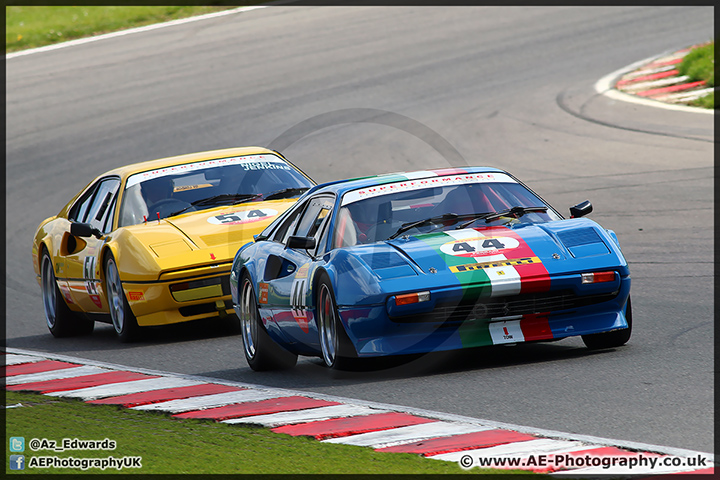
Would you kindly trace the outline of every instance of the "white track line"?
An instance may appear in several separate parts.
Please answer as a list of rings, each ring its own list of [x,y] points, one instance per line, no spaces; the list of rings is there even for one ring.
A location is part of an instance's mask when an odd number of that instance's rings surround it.
[[[74,46],[82,45],[98,41],[139,33],[150,31],[167,27],[185,24],[249,11],[266,8],[266,5],[243,7],[174,20],[162,23],[155,24],[89,37],[69,41],[37,48],[19,51],[6,54],[6,60],[23,56],[51,51]]]
[[[383,410],[348,404],[344,404],[294,411],[252,416],[223,420],[222,423],[237,424],[256,424],[271,428],[283,425],[290,425],[315,421],[321,421],[336,418],[341,418],[370,415],[389,412],[389,410]]]
[[[6,378],[6,385],[17,385],[51,380],[66,379],[77,377],[109,372],[110,370],[100,368],[92,366],[81,366],[77,367],[74,367],[30,374],[12,376]]]
[[[663,79],[637,83],[623,86],[622,91],[630,92],[643,91],[652,89],[676,84],[684,83],[691,77],[687,76],[679,76],[677,77],[671,77]]]
[[[72,390],[48,393],[49,396],[58,396],[70,398],[79,398],[85,401],[96,400],[102,398],[146,392],[170,388],[174,388],[199,385],[203,384],[206,382],[188,380],[174,377],[161,377],[133,381],[109,384]]]
[[[10,354],[6,354],[6,358],[5,365],[8,366],[26,363],[35,363],[44,360],[43,358],[39,358],[34,356],[22,355]]]
[[[131,408],[137,410],[148,410],[169,412],[174,414],[188,411],[203,410],[227,405],[237,403],[252,402],[276,398],[283,396],[282,394],[272,392],[255,390],[242,390],[238,391],[207,395],[136,406]]]
[[[660,73],[673,70],[677,67],[675,64],[666,66],[655,68],[640,69],[629,73],[623,76],[621,80],[631,80],[638,77]]]
[[[383,430],[354,435],[323,440],[323,443],[335,443],[359,446],[366,446],[374,448],[382,448],[425,440],[432,438],[471,433],[482,431],[490,430],[490,427],[482,427],[478,425],[439,421],[416,425],[398,427],[388,430]]]

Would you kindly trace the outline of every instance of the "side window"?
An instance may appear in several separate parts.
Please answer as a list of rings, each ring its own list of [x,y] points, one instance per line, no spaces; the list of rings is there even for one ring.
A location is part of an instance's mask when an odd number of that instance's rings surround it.
[[[105,217],[103,228],[101,228],[102,233],[109,233],[112,229],[112,225],[114,217],[116,207],[117,203],[117,192],[112,201],[112,203],[107,215]]]
[[[71,209],[68,215],[69,220],[75,221],[83,223],[86,221],[88,210],[94,195],[97,189],[98,184],[95,184],[79,199]]]
[[[332,210],[333,202],[331,198],[325,197],[318,197],[310,200],[309,204],[299,221],[295,235],[300,236],[312,237],[316,235],[324,220]]]
[[[117,178],[105,179],[99,184],[88,211],[86,222],[102,231],[104,230],[106,221],[106,215],[115,209],[110,207],[114,205],[114,199],[121,181]]]
[[[297,208],[296,210],[286,217],[282,223],[272,236],[272,241],[279,242],[284,244],[289,236],[289,232],[293,231],[296,224],[304,208]]]
[[[327,215],[327,217],[321,229],[320,233],[316,236],[318,239],[316,247],[313,253],[316,256],[321,256],[327,252],[327,248],[328,238],[330,234],[330,219],[331,215]]]

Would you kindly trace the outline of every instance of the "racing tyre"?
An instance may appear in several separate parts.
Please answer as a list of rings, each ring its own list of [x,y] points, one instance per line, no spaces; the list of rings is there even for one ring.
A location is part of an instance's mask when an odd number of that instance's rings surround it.
[[[79,317],[68,307],[58,288],[51,259],[48,252],[44,251],[42,256],[41,265],[41,276],[43,304],[47,325],[52,335],[56,337],[65,337],[69,336],[90,334],[94,328],[94,321]]]
[[[318,284],[318,293],[316,306],[317,310],[316,319],[323,362],[327,367],[340,370],[346,370],[355,369],[358,365],[357,356],[345,331],[341,324],[331,284],[327,274],[323,274]]]
[[[255,371],[263,371],[290,368],[297,363],[297,355],[286,350],[272,340],[262,324],[251,278],[246,272],[241,278],[240,309],[240,323],[243,349],[248,365]]]
[[[112,254],[108,253],[105,262],[105,276],[106,294],[112,322],[115,331],[121,342],[125,343],[133,341],[139,337],[140,329],[135,316],[131,310],[126,298],[119,275],[119,273],[116,262]]]
[[[619,347],[625,344],[630,338],[632,331],[632,311],[630,298],[628,297],[626,312],[626,319],[628,324],[628,328],[604,333],[599,333],[587,335],[583,335],[582,339],[588,349],[603,349]]]

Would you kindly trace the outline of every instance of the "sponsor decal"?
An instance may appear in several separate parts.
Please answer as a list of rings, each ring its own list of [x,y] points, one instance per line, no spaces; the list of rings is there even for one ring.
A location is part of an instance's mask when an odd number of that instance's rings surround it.
[[[59,284],[59,288],[65,299],[67,303],[72,304],[74,303],[69,289],[66,285],[62,284]]]
[[[255,209],[240,211],[209,217],[207,221],[212,224],[217,225],[229,225],[246,224],[270,219],[277,216],[278,212],[276,210],[268,208],[257,208]]]
[[[290,170],[291,168],[288,164],[278,157],[273,155],[249,155],[245,156],[216,159],[166,167],[150,171],[142,172],[133,175],[129,177],[126,183],[126,188],[129,188],[148,179],[172,175],[185,174],[194,171],[201,170],[206,168],[219,167],[231,165],[241,165],[246,171],[250,170],[265,169],[277,169]]]
[[[295,276],[296,279],[305,278],[307,278],[309,269],[310,263],[306,263],[299,268]]]
[[[262,304],[267,304],[268,302],[269,288],[269,284],[267,283],[259,282],[258,285],[260,295],[259,298],[259,303]]]
[[[93,302],[98,308],[102,308],[102,302],[99,295],[95,294],[91,294],[93,295],[89,295],[90,298]]]
[[[520,320],[513,320],[511,321],[495,322],[489,324],[489,329],[492,340],[494,344],[512,343],[525,341],[523,333],[520,324]]]
[[[175,186],[173,190],[173,192],[177,192],[186,191],[203,188],[212,187],[212,185],[210,184],[197,184],[195,185],[185,185]]]
[[[467,264],[463,265],[451,266],[448,268],[454,273],[466,272],[485,269],[498,267],[524,265],[542,263],[538,257],[524,257],[526,258],[521,258],[506,260],[502,260],[490,262]],[[498,274],[505,275],[504,271],[500,270]]]
[[[477,173],[475,174],[467,174],[440,176],[418,179],[407,180],[368,187],[356,190],[346,193],[343,197],[342,206],[347,205],[363,199],[385,195],[397,192],[417,190],[451,185],[455,185],[490,182],[518,183],[507,175],[500,173]]]
[[[144,301],[144,293],[141,291],[131,291],[129,292],[128,293],[128,299],[131,301]]]
[[[249,162],[241,164],[242,168],[246,171],[255,170],[270,170],[274,169],[291,170],[291,167],[283,162],[279,161],[259,161],[255,162]]]
[[[520,244],[518,240],[514,238],[503,236],[480,236],[472,238],[464,238],[445,243],[439,248],[442,252],[448,255],[472,258],[498,254],[510,250],[518,248]]]

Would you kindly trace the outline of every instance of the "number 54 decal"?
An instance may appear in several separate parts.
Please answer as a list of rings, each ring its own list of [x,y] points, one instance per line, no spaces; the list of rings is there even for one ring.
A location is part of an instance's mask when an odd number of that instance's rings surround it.
[[[91,256],[87,256],[84,260],[83,273],[86,289],[91,300],[98,308],[102,308],[102,302],[97,287],[98,280],[96,279],[95,270],[97,263],[97,257]]]
[[[93,295],[93,294],[97,295],[98,293],[97,287],[95,283],[95,269],[97,262],[97,258],[92,256],[87,256],[84,260],[83,276],[85,280],[86,289],[89,295]]]
[[[246,210],[228,213],[209,217],[207,221],[212,224],[217,225],[232,225],[256,222],[263,220],[267,220],[274,217],[279,213],[276,210],[268,208],[258,208],[256,209]]]

